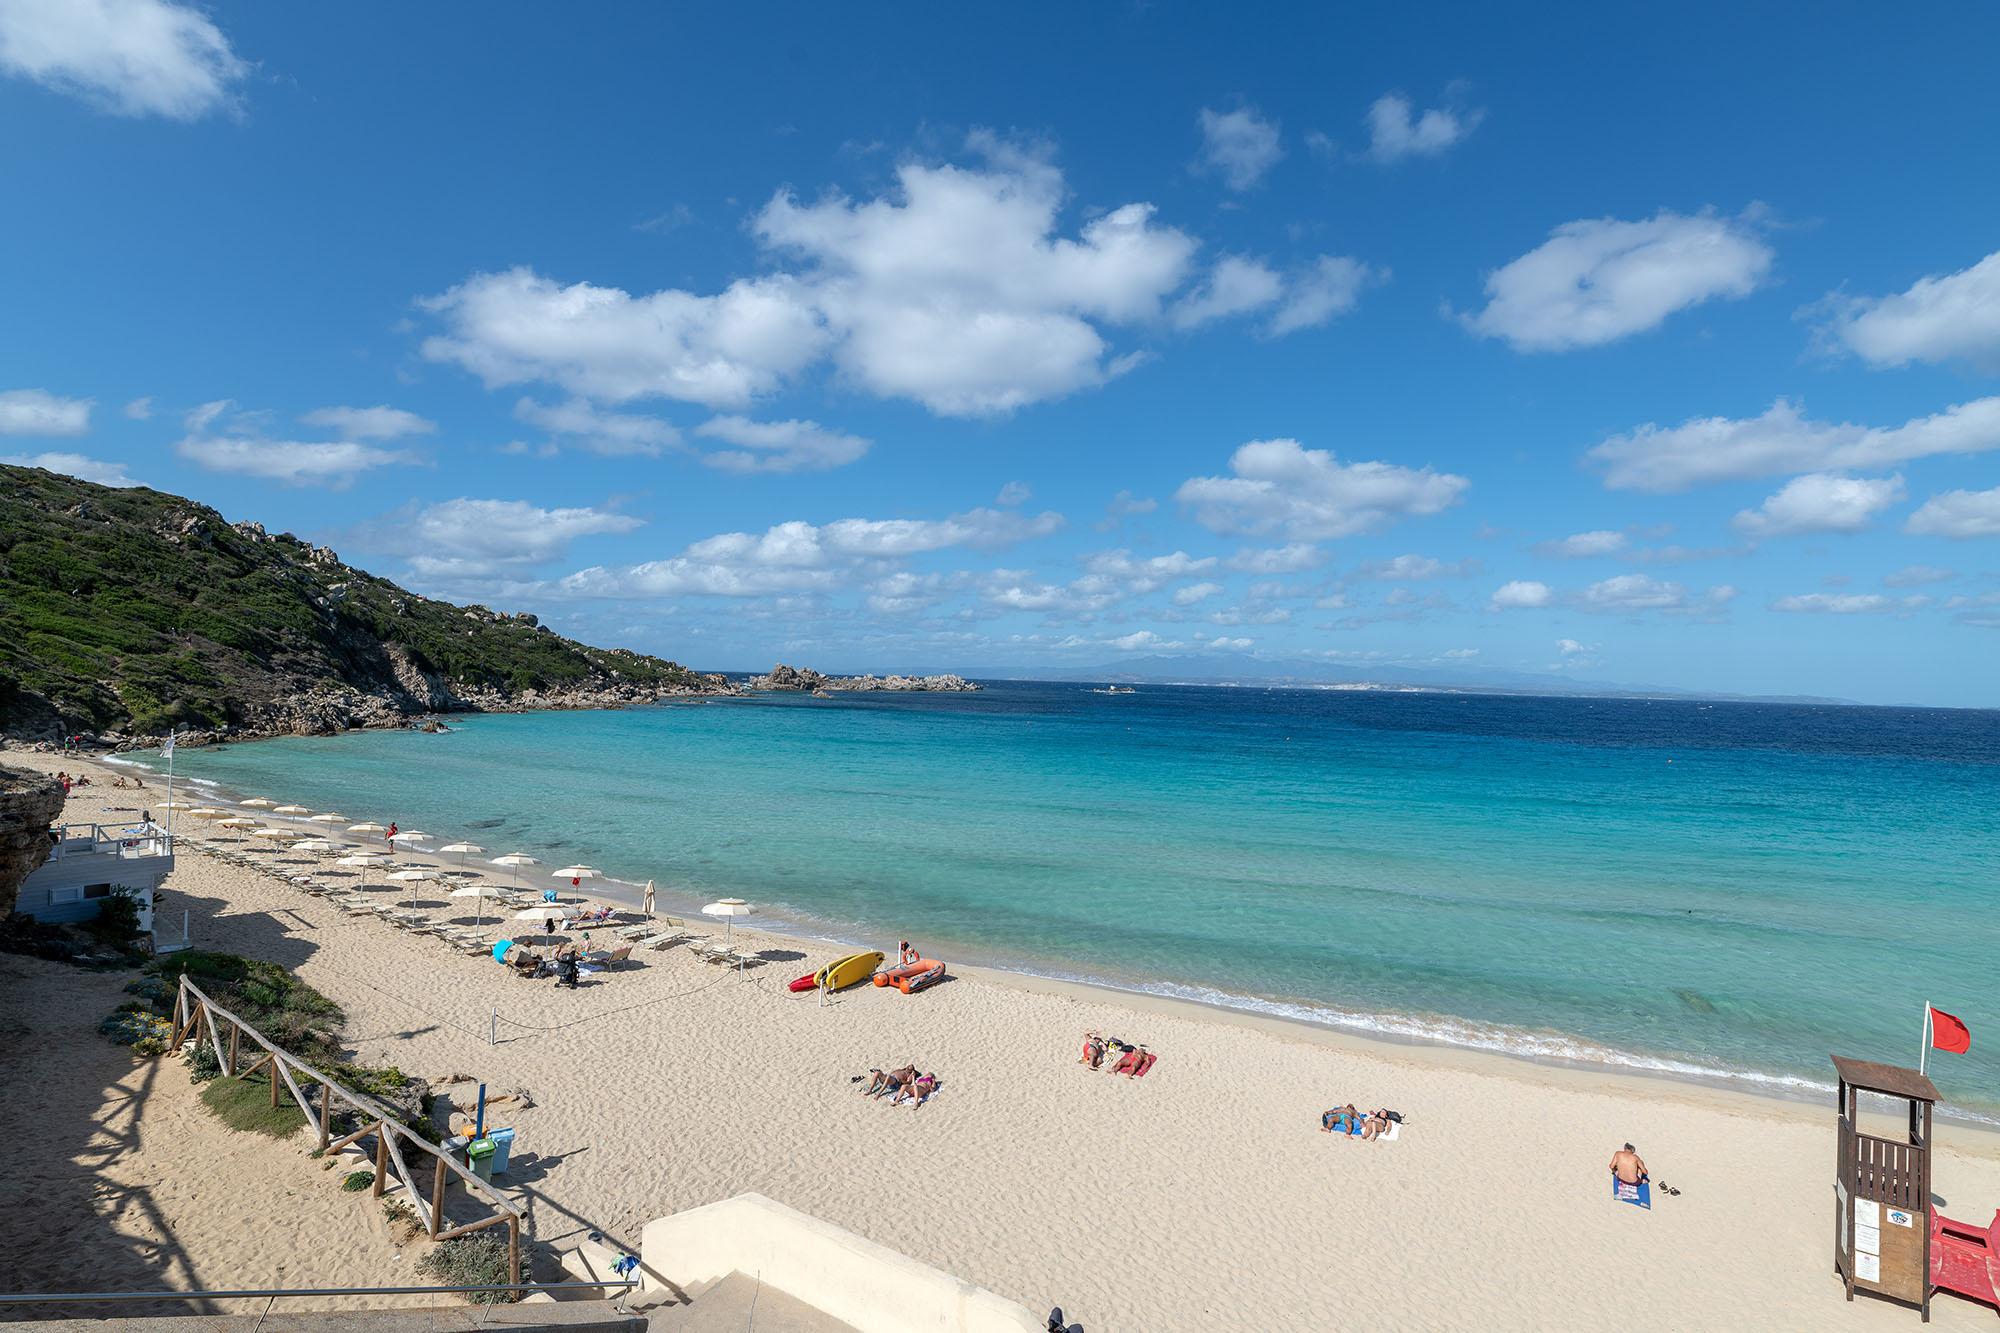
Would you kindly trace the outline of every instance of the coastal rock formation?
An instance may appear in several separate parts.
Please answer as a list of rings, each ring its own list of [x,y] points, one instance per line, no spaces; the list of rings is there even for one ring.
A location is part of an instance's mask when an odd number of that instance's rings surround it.
[[[205,505],[140,487],[111,489],[35,468],[0,465],[0,737],[50,741],[68,733],[127,749],[150,744],[172,727],[191,741],[328,733],[356,727],[398,726],[432,713],[624,706],[672,696],[732,692],[726,679],[624,649],[599,649],[560,637],[531,616],[431,600],[344,564],[333,550],[248,522],[231,524]]]
[[[50,850],[49,826],[58,819],[66,800],[60,784],[41,773],[0,767],[0,918],[11,913],[23,880],[46,860]]]
[[[769,673],[745,681],[745,688],[754,691],[800,691],[804,692],[843,691],[859,692],[890,691],[971,692],[981,690],[981,686],[955,674],[920,676],[891,675],[880,677],[870,674],[854,677],[830,677],[809,668],[797,668],[780,663]]]

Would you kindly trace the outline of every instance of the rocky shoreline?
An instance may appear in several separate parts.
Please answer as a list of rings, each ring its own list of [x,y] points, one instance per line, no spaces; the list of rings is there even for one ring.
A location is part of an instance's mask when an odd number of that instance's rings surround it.
[[[853,677],[832,677],[808,668],[797,668],[780,663],[769,673],[751,678],[743,684],[749,691],[798,692],[976,692],[984,687],[955,674],[920,676],[891,675],[879,677],[872,674]]]

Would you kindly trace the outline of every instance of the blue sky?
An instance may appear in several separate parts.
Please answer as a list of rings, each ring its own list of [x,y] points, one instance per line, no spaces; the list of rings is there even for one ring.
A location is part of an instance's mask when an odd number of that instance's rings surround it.
[[[783,659],[837,670],[959,669],[1021,673],[1186,654],[1430,668],[1933,704],[2000,705],[2000,178],[1989,64],[2000,15],[1971,6],[1894,19],[1863,5],[1690,9],[1666,26],[1588,6],[1186,14],[1163,7],[1019,7],[988,19],[799,7],[746,15],[650,6],[202,6],[149,0],[0,0],[1,457],[174,491],[318,541],[421,592],[537,612],[566,632],[732,670]]]

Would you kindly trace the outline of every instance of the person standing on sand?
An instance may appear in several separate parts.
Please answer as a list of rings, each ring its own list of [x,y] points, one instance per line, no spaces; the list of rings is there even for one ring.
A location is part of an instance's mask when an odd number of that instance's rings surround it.
[[[1635,1186],[1648,1180],[1649,1173],[1645,1163],[1631,1143],[1627,1142],[1620,1151],[1615,1152],[1610,1159],[1609,1168],[1620,1183]]]
[[[394,840],[399,830],[396,822],[392,821],[385,832],[385,842],[393,846]]]

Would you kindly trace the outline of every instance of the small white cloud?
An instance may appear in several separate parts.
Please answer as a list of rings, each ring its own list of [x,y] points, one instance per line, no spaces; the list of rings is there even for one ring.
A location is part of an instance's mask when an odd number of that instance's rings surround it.
[[[1959,272],[1922,278],[1901,294],[1872,298],[1830,297],[1816,309],[1828,315],[1821,332],[1877,366],[1905,366],[1914,361],[1932,363],[1960,359],[1983,371],[2000,370],[2000,252],[1995,253]]]
[[[189,437],[177,443],[175,452],[209,471],[262,478],[294,486],[323,485],[333,489],[345,489],[363,472],[377,467],[414,461],[406,454],[356,442],[297,442],[249,436]]]
[[[1590,653],[1596,650],[1596,645],[1584,643],[1571,638],[1561,638],[1557,642],[1558,651],[1562,657],[1573,657]]]
[[[1033,494],[1032,489],[1027,483],[1019,481],[1011,481],[1003,485],[997,495],[995,503],[1002,507],[1014,507],[1026,502]]]
[[[1943,412],[1888,428],[1809,421],[1797,404],[1781,398],[1763,415],[1751,419],[1701,418],[1669,428],[1650,423],[1593,447],[1586,457],[1605,468],[1605,484],[1611,488],[1673,493],[1699,484],[1776,475],[1882,468],[1929,456],[1978,453],[2000,448],[2000,397],[1990,397],[1951,407]]]
[[[1571,535],[1558,541],[1543,543],[1536,548],[1539,553],[1558,558],[1589,558],[1613,555],[1625,549],[1628,543],[1626,533],[1609,530],[1594,530]]]
[[[1483,119],[1484,111],[1480,109],[1464,111],[1436,108],[1417,113],[1411,99],[1400,93],[1389,93],[1378,99],[1370,108],[1367,118],[1370,140],[1370,156],[1381,162],[1392,162],[1413,156],[1432,156],[1442,153],[1471,134]]]
[[[379,406],[360,408],[344,406],[319,408],[304,414],[300,419],[303,424],[331,429],[343,439],[384,440],[436,433],[436,423],[418,415],[401,409]]]
[[[524,501],[460,498],[420,507],[409,506],[363,527],[360,538],[374,549],[408,558],[414,572],[428,578],[475,577],[542,564],[565,557],[573,541],[590,535],[627,533],[643,525],[642,519],[588,507],[547,509]]]
[[[142,484],[127,474],[124,464],[92,458],[84,455],[66,452],[47,452],[33,455],[0,456],[0,463],[45,470],[64,474],[89,482],[115,488],[133,487]]]
[[[1844,594],[1812,593],[1778,598],[1771,603],[1771,609],[1782,612],[1799,613],[1851,614],[1873,613],[1895,609],[1897,602],[1887,597],[1874,594]]]
[[[1769,273],[1774,254],[1750,223],[1705,212],[1689,216],[1664,210],[1648,220],[1626,221],[1610,218],[1577,220],[1558,226],[1544,244],[1490,274],[1484,283],[1489,302],[1481,312],[1458,316],[1466,328],[1480,336],[1504,339],[1518,351],[1560,351],[1606,344],[1657,327],[1675,312],[1715,299],[1739,299],[1756,289]]]
[[[1224,562],[1228,569],[1266,575],[1300,572],[1323,564],[1326,558],[1322,549],[1315,545],[1301,542],[1273,548],[1242,548]]]
[[[1175,606],[1185,607],[1194,605],[1223,591],[1223,585],[1213,582],[1201,582],[1177,589],[1171,596],[1171,600]]]
[[[150,396],[133,399],[123,407],[123,414],[126,418],[136,420],[148,420],[153,414],[153,400]]]
[[[1630,611],[1675,609],[1684,606],[1687,600],[1686,590],[1678,583],[1653,579],[1647,575],[1629,574],[1606,579],[1592,585],[1581,595],[1580,604],[1588,611]]]
[[[739,473],[783,473],[832,470],[860,459],[872,445],[869,439],[828,429],[808,420],[757,422],[738,416],[719,416],[697,427],[694,434],[735,445],[734,449],[703,452],[698,457],[707,466]]]
[[[1734,527],[1750,536],[1763,537],[1825,532],[1853,533],[1866,529],[1877,513],[1904,498],[1904,484],[1900,474],[1885,478],[1860,478],[1816,472],[1795,478],[1753,510],[1740,511],[1733,520]]]
[[[1149,514],[1155,512],[1159,504],[1155,498],[1137,496],[1129,490],[1119,490],[1107,504],[1105,517],[1095,525],[1098,531],[1104,532],[1114,530],[1126,516]]]
[[[0,5],[0,69],[82,99],[116,114],[135,117],[155,115],[187,122],[234,104],[234,86],[250,71],[215,24],[194,6],[163,0],[8,0]]]
[[[1545,583],[1529,580],[1514,580],[1506,583],[1496,590],[1490,599],[1489,610],[1530,609],[1546,607],[1553,601],[1553,590]]]
[[[526,396],[516,402],[515,418],[573,442],[590,452],[608,457],[657,456],[666,448],[680,443],[680,433],[672,424],[655,417],[606,411],[579,397],[560,404],[544,404]]]
[[[1882,581],[1884,585],[1893,588],[1916,587],[1950,581],[1957,577],[1956,570],[1920,565],[1910,565],[1885,576]]]
[[[1195,169],[1219,175],[1229,189],[1240,192],[1253,188],[1283,156],[1278,123],[1264,119],[1255,109],[1247,106],[1234,111],[1220,113],[1204,107],[1198,117],[1203,143]]]
[[[1374,268],[1352,257],[1323,255],[1303,271],[1293,274],[1287,282],[1284,298],[1273,314],[1267,330],[1273,338],[1323,325],[1354,308],[1363,289],[1389,280],[1388,270]]]
[[[1935,495],[1912,514],[1905,525],[1905,531],[1918,535],[1963,538],[2000,536],[2000,488],[1983,491],[1956,490]]]
[[[0,390],[0,436],[67,437],[84,435],[88,429],[92,400],[60,397],[40,389]]]
[[[1283,279],[1263,262],[1238,256],[1225,256],[1214,267],[1202,285],[1175,303],[1170,316],[1174,327],[1185,330],[1219,319],[1231,317],[1270,306],[1278,300],[1284,288]]]
[[[1385,581],[1421,581],[1450,576],[1463,576],[1478,572],[1478,561],[1470,559],[1449,563],[1430,557],[1413,554],[1404,554],[1385,561],[1371,561],[1360,566],[1357,572],[1360,577]]]
[[[1196,521],[1214,532],[1252,536],[1280,533],[1297,541],[1308,542],[1338,538],[1378,529],[1402,517],[1432,515],[1458,502],[1470,483],[1461,476],[1373,461],[1343,464],[1330,451],[1305,449],[1294,439],[1253,441],[1237,448],[1229,459],[1233,477],[1194,477],[1177,489],[1177,499],[1192,510]]]

